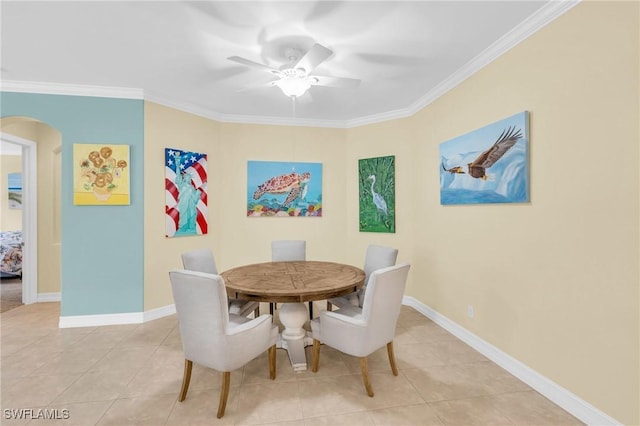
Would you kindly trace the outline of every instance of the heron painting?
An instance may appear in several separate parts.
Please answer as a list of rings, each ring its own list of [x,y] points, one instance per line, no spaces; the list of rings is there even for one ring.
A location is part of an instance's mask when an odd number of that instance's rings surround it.
[[[520,203],[529,201],[529,172],[528,159],[529,125],[528,112],[524,111],[469,133],[440,144],[440,181],[441,205],[461,204],[506,203]]]
[[[359,160],[359,231],[364,232],[372,232],[395,233],[395,156],[386,156]]]

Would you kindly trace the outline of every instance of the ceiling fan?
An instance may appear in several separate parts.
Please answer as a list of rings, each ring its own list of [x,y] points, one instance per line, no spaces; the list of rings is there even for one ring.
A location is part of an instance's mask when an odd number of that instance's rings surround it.
[[[307,53],[303,55],[300,49],[294,48],[289,48],[285,49],[285,56],[288,62],[279,68],[275,68],[237,56],[228,57],[227,59],[250,67],[260,69],[270,73],[279,78],[268,83],[268,85],[279,87],[285,95],[294,99],[303,95],[312,86],[326,86],[342,88],[355,88],[359,86],[361,80],[349,78],[326,76],[311,74],[314,69],[329,58],[334,53],[329,49],[317,43],[311,47]]]

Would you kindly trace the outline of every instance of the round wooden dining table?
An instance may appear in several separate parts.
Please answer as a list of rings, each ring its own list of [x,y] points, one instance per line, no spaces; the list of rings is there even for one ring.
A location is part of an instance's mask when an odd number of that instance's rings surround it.
[[[312,344],[312,338],[303,327],[309,315],[303,302],[328,299],[353,293],[363,286],[365,274],[362,269],[341,263],[317,261],[285,261],[252,264],[234,268],[221,273],[229,296],[242,300],[283,303],[279,310],[279,317],[284,328],[280,337],[279,346],[287,350],[294,371],[306,370],[307,366],[304,347]]]

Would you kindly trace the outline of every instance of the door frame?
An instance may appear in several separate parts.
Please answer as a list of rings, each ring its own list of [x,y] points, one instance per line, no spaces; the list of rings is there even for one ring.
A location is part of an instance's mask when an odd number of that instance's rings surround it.
[[[36,142],[2,132],[0,132],[0,138],[4,141],[21,146],[22,148],[22,177],[23,191],[22,214],[22,228],[24,245],[23,250],[22,289],[22,301],[25,305],[37,302],[38,294],[37,284],[38,282],[37,235],[37,146]]]

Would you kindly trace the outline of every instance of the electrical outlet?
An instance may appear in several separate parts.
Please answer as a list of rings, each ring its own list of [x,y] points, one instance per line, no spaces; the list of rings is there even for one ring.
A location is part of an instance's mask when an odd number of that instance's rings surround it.
[[[474,318],[475,313],[474,311],[474,307],[472,305],[468,305],[467,310],[467,316],[470,318]]]

